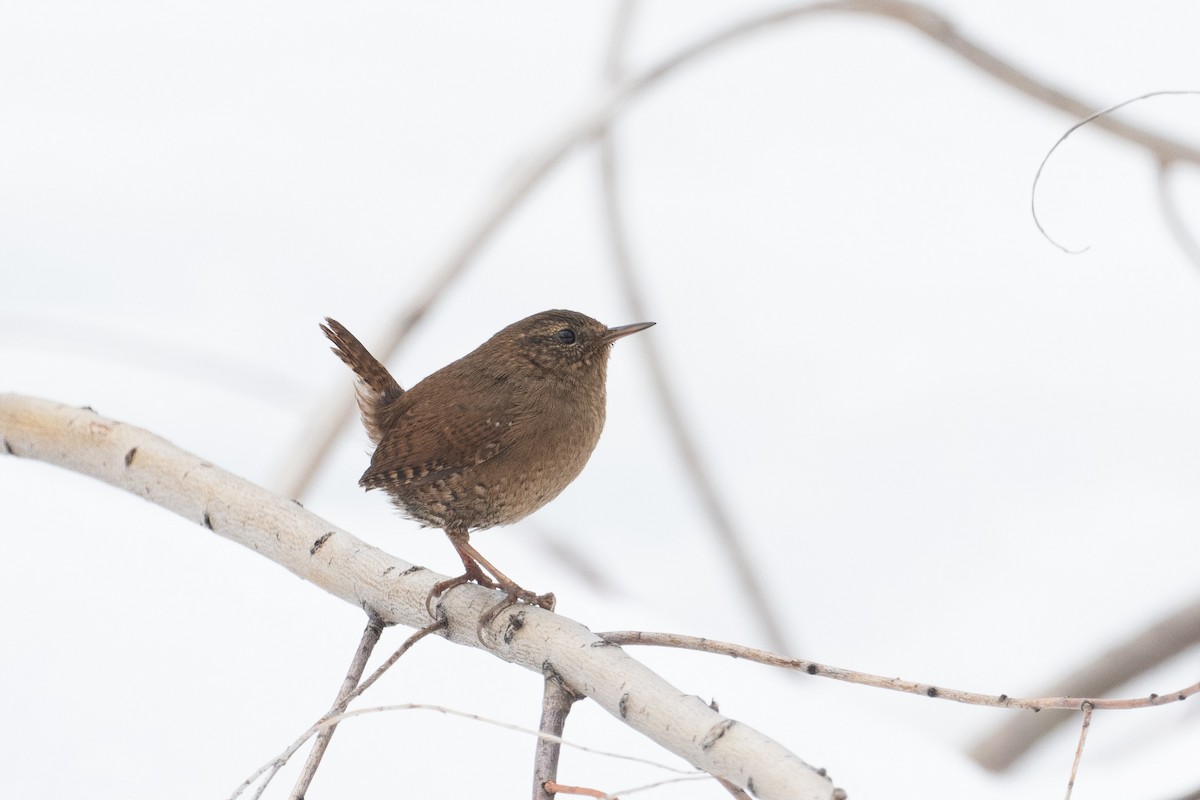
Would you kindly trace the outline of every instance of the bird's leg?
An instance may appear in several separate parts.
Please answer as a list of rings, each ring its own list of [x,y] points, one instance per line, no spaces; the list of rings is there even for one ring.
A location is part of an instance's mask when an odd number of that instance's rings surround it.
[[[456,532],[447,534],[464,566],[463,582],[472,581],[487,588],[496,588],[497,584],[485,573],[484,568],[477,556],[476,552],[469,542],[469,534],[465,532]]]
[[[497,584],[484,572],[480,565],[471,554],[475,550],[469,546],[469,532],[460,530],[446,530],[446,534],[459,556],[464,566],[464,573],[457,577],[442,581],[434,585],[426,599],[427,611],[433,616],[432,604],[433,600],[456,586],[473,581],[486,588],[497,588]]]
[[[448,530],[447,535],[463,563],[465,571],[463,575],[435,584],[426,600],[427,609],[433,617],[432,600],[451,588],[472,581],[486,588],[498,588],[506,593],[507,598],[484,615],[481,626],[491,622],[503,609],[517,602],[525,602],[550,610],[555,607],[555,596],[551,593],[539,595],[521,587],[497,569],[470,544],[468,531]]]
[[[480,567],[488,572],[495,580],[497,586],[509,596],[505,602],[490,611],[485,616],[485,622],[489,622],[505,607],[519,601],[539,606],[552,611],[555,604],[555,596],[551,593],[539,595],[520,586],[497,569],[472,546],[464,539],[461,543],[460,555],[467,554]],[[460,547],[460,543],[456,543],[455,547]]]

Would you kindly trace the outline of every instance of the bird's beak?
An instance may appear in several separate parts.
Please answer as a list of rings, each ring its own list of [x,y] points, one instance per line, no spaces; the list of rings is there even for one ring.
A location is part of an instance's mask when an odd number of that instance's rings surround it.
[[[656,324],[653,322],[641,322],[622,326],[608,328],[602,338],[603,343],[611,343],[618,339],[644,330]]]

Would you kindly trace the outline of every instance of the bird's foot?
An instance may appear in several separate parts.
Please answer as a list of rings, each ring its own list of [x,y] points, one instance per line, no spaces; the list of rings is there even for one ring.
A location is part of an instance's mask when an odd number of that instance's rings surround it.
[[[556,598],[554,593],[537,594],[524,588],[509,580],[500,580],[498,586],[507,596],[503,606],[513,605],[518,602],[537,606],[549,611],[553,611],[556,604]]]
[[[463,575],[439,582],[433,586],[426,598],[426,610],[432,618],[437,618],[434,609],[434,602],[449,590],[455,587],[466,583],[473,582],[485,588],[502,588],[477,566],[473,564],[473,568],[468,568]]]
[[[506,597],[482,615],[477,626],[477,632],[481,637],[483,629],[489,625],[505,610],[513,605],[520,604],[534,605],[549,611],[553,611],[556,604],[556,596],[552,593],[538,594],[525,589],[514,583],[502,584],[498,587],[506,592]]]

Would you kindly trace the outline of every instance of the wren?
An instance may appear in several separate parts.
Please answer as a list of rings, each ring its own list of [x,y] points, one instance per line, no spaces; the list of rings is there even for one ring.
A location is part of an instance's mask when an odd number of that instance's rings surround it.
[[[554,594],[538,595],[519,586],[488,562],[469,542],[470,531],[517,522],[553,500],[580,474],[597,443],[605,421],[607,363],[613,341],[653,326],[652,321],[610,328],[583,314],[564,309],[538,313],[504,328],[471,353],[443,367],[405,391],[387,370],[344,326],[329,317],[321,327],[335,352],[357,375],[356,393],[363,424],[375,450],[359,484],[367,490],[384,489],[401,513],[425,526],[442,528],[462,560],[464,574],[436,584],[426,602],[467,581],[506,592],[507,598],[484,617],[489,620],[505,607],[519,601],[554,609]]]

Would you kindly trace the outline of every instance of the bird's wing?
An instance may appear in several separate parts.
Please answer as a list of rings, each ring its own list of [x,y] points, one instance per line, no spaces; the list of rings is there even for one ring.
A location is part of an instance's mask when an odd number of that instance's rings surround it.
[[[480,464],[498,455],[518,438],[523,417],[514,387],[502,376],[475,375],[471,381],[435,373],[403,395],[393,423],[385,433],[372,456],[371,465],[359,481],[367,489],[393,485],[418,485],[431,482],[463,468]]]

